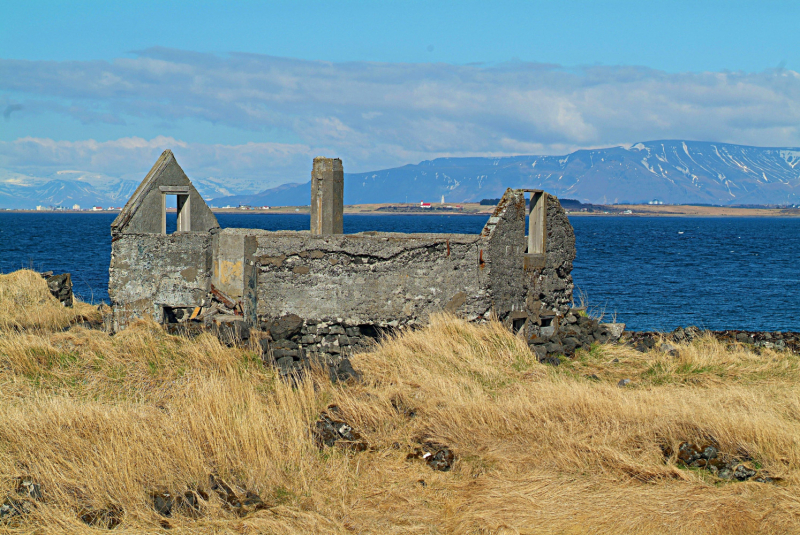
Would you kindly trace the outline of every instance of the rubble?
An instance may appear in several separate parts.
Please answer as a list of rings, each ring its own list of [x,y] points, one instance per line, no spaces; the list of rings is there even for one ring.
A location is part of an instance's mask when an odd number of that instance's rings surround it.
[[[768,349],[779,351],[789,351],[793,353],[800,353],[800,332],[777,332],[730,330],[717,331],[703,330],[694,326],[684,328],[680,327],[669,333],[664,333],[648,331],[634,332],[627,332],[623,335],[625,343],[641,352],[645,352],[657,347],[661,351],[673,356],[679,356],[679,350],[674,344],[687,343],[703,336],[710,336],[721,342],[733,347],[738,343],[755,350]]]
[[[539,328],[539,334],[533,334],[528,339],[528,344],[540,362],[557,366],[560,362],[557,357],[561,355],[570,357],[574,355],[577,350],[590,348],[593,343],[617,342],[624,333],[625,324],[619,323],[602,323],[598,320],[588,316],[584,308],[571,308],[563,317],[557,315],[546,319],[546,324]]]
[[[101,509],[82,509],[79,513],[79,518],[86,524],[95,527],[109,529],[113,529],[121,524],[124,514],[123,508],[117,505],[111,505]]]
[[[72,307],[73,303],[73,287],[70,273],[54,275],[52,271],[48,271],[40,274],[46,281],[50,292],[64,307]]]
[[[29,514],[37,506],[37,502],[41,501],[43,496],[40,485],[28,477],[16,477],[15,495],[7,495],[0,508],[0,520],[7,520],[19,516]]]
[[[358,432],[354,430],[352,426],[343,421],[331,418],[328,413],[323,412],[315,423],[312,429],[312,434],[320,450],[325,446],[332,447],[336,446],[358,452],[364,451],[368,448],[368,444]],[[328,410],[332,412],[338,412],[338,407],[329,405]]]
[[[447,446],[431,442],[425,442],[421,448],[415,448],[414,453],[409,453],[406,457],[407,460],[419,459],[424,461],[428,466],[434,470],[443,471],[449,471],[452,467],[455,460],[455,456],[451,449]]]
[[[677,454],[667,445],[662,446],[662,451],[667,463],[675,455],[675,462],[680,466],[706,470],[720,479],[725,480],[746,481],[750,480],[762,483],[774,483],[780,479],[772,476],[767,472],[747,465],[749,459],[745,459],[732,455],[720,452],[717,444],[712,441],[699,445],[685,441],[679,444]]]

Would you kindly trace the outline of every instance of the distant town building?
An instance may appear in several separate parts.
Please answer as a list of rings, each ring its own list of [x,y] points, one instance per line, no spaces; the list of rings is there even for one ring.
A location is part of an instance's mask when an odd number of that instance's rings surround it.
[[[36,208],[37,211],[40,211],[45,210],[45,207],[43,206],[37,205]]]
[[[96,211],[103,211],[103,208],[100,206],[95,206],[91,208],[93,209],[91,210]]]
[[[423,208],[431,208],[431,203],[427,203],[423,201],[420,202],[420,207]]]
[[[73,210],[79,211],[81,208],[79,204],[74,204],[72,207]]]
[[[261,209],[264,210],[269,210],[270,208],[270,206],[262,206]]]
[[[664,203],[664,202],[657,199],[655,199],[653,200],[648,202],[649,205],[663,205]]]
[[[445,199],[443,194],[441,198],[440,204],[445,204]]]

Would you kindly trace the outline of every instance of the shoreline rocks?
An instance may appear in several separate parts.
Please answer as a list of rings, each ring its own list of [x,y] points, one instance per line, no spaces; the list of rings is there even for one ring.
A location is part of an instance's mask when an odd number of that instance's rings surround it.
[[[671,350],[678,350],[671,344],[690,342],[698,337],[710,335],[723,343],[734,344],[738,343],[751,346],[755,349],[771,349],[779,351],[790,351],[794,353],[800,353],[800,332],[787,331],[783,332],[728,330],[717,331],[709,330],[702,330],[693,326],[684,328],[680,327],[669,333],[663,333],[652,331],[646,331],[624,332],[624,342],[640,351],[645,352],[657,346],[663,351],[672,354]],[[672,346],[665,350],[664,346]]]

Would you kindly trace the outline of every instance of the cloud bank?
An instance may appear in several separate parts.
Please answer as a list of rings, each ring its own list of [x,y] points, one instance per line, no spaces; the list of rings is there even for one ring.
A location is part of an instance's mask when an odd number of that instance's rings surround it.
[[[653,139],[692,139],[767,146],[800,146],[800,74],[783,68],[756,73],[729,72],[667,73],[643,67],[591,67],[569,68],[549,64],[511,63],[490,66],[435,64],[335,63],[291,59],[249,54],[214,55],[167,49],[149,49],[116,61],[66,62],[0,60],[0,107],[17,109],[9,120],[22,121],[41,113],[57,114],[88,124],[109,124],[126,133],[116,140],[68,142],[29,137],[0,143],[0,165],[7,168],[48,170],[73,166],[117,176],[134,169],[146,171],[162,148],[173,148],[182,164],[208,176],[263,182],[267,185],[307,179],[312,155],[340,155],[349,171],[367,171],[444,156],[532,154],[562,154],[580,148],[618,145]],[[222,139],[215,145],[158,136],[159,126],[183,120],[202,121],[244,132],[272,132],[286,142],[234,144]]]

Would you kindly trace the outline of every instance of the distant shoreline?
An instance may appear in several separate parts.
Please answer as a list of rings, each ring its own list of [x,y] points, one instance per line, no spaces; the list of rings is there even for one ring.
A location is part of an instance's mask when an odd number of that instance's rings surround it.
[[[684,205],[593,205],[585,211],[565,208],[567,215],[585,217],[767,217],[800,217],[800,208],[737,207],[702,206]],[[345,215],[371,215],[375,216],[394,215],[483,216],[490,216],[495,207],[476,203],[459,203],[459,208],[446,209],[433,205],[429,208],[421,208],[418,204],[392,203],[378,204],[345,205],[344,210]],[[212,208],[213,213],[246,215],[251,214],[266,215],[309,214],[310,206],[292,206],[290,207],[272,207],[268,209]],[[21,210],[0,210],[0,214],[4,213],[47,214],[118,214],[120,210]]]

